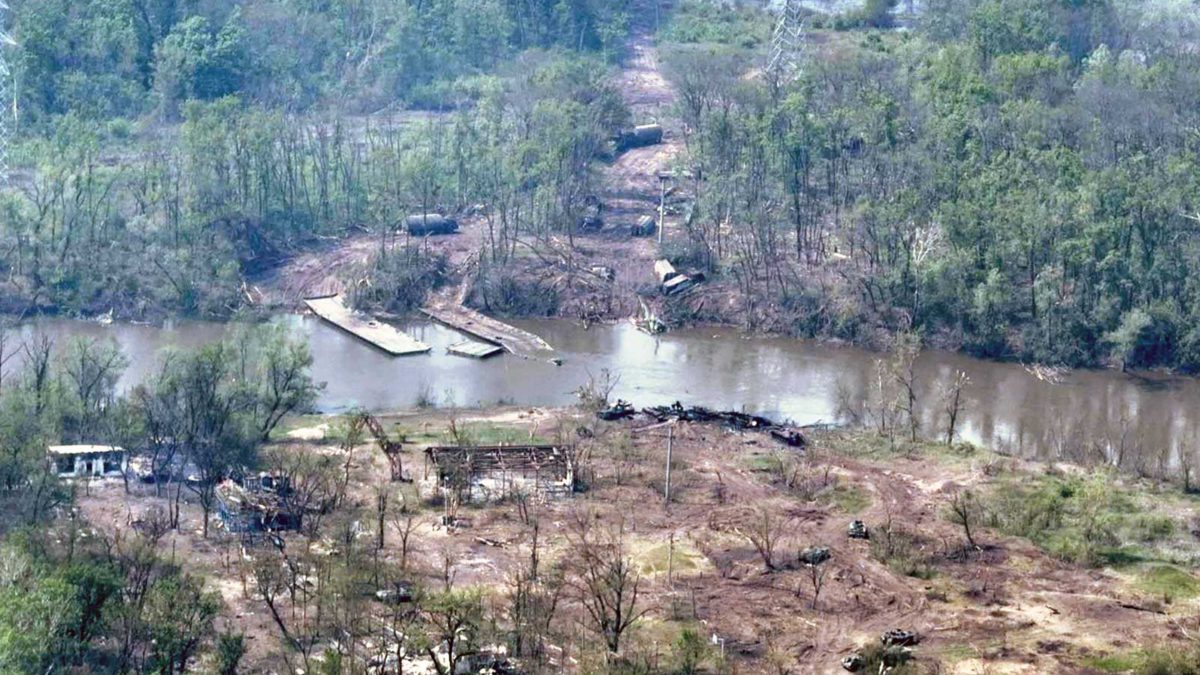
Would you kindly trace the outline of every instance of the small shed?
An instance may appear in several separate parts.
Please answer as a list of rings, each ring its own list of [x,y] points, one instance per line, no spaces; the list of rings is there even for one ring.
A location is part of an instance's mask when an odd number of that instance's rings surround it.
[[[47,454],[59,478],[116,477],[123,476],[128,467],[128,454],[124,449],[114,445],[56,445],[48,447]]]

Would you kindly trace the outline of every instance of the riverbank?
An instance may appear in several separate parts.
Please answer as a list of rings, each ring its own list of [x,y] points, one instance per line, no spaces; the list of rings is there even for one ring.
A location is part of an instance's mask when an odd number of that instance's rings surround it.
[[[638,619],[624,638],[623,658],[661,671],[679,667],[683,631],[698,631],[706,644],[693,654],[707,672],[756,671],[840,672],[840,660],[894,629],[914,631],[919,642],[910,653],[918,672],[968,673],[1135,672],[1165,651],[1184,653],[1196,624],[1200,547],[1191,533],[1200,502],[1170,486],[1093,472],[1062,463],[1046,464],[1009,459],[967,445],[893,444],[869,432],[843,431],[810,435],[808,449],[799,453],[762,434],[732,431],[713,424],[675,424],[670,434],[670,498],[665,500],[668,429],[641,418],[608,424],[576,408],[495,407],[477,410],[412,410],[379,417],[385,430],[405,439],[404,467],[414,484],[380,484],[389,463],[373,444],[364,441],[346,454],[344,419],[329,416],[291,418],[265,453],[313,453],[349,470],[345,504],[323,517],[324,538],[283,534],[286,550],[315,552],[329,575],[353,558],[366,576],[406,561],[410,583],[480,592],[496,613],[497,631],[480,639],[504,642],[511,577],[527,558],[537,536],[541,570],[572,576],[578,557],[579,522],[590,522],[590,533],[615,533],[639,578]],[[449,529],[441,523],[446,507],[429,497],[422,448],[457,440],[479,443],[575,443],[580,491],[570,498],[463,504]],[[272,548],[250,548],[238,563],[236,540],[218,532],[206,541],[199,536],[198,506],[184,503],[182,528],[166,536],[187,570],[204,574],[226,601],[225,626],[248,634],[248,665],[255,671],[281,668],[282,638],[249,573]],[[588,628],[580,587],[566,585],[544,631],[550,668],[569,655],[568,671],[584,670],[603,656]],[[1014,486],[1049,495],[1059,540],[1096,541],[1099,558],[1079,559],[1054,546],[1005,533]],[[141,487],[127,497],[117,484],[93,484],[79,500],[87,520],[108,531],[150,512],[160,501]],[[376,550],[373,522],[381,488],[409,513],[405,538],[388,523],[382,547]],[[368,659],[380,643],[372,620],[354,622],[351,641],[319,642],[320,649],[339,647],[348,658]],[[973,545],[950,512],[965,494],[980,508],[971,515]],[[795,558],[805,547],[826,547],[831,555],[815,575]],[[362,599],[356,610],[364,618],[390,612],[386,604]],[[357,521],[365,526],[349,540],[334,536],[340,525]],[[868,541],[846,536],[853,520],[866,523]],[[278,608],[285,618],[306,609],[280,598]],[[1094,482],[1106,487],[1103,495],[1086,487]]]

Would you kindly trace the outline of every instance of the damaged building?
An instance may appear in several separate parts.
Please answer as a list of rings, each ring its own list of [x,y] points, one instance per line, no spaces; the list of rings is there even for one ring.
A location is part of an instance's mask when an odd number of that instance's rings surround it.
[[[287,497],[290,491],[287,481],[267,474],[260,474],[240,481],[228,480],[221,483],[216,490],[218,516],[228,532],[241,534],[261,532],[274,532],[300,529],[303,514],[291,506]]]
[[[122,477],[128,467],[128,455],[124,449],[111,445],[57,445],[48,447],[47,456],[57,475],[63,479],[82,478]]]
[[[541,495],[544,499],[572,494],[576,486],[576,459],[574,446],[565,445],[498,445],[494,446],[441,446],[428,448],[425,453],[425,470],[426,482],[436,489],[456,495],[461,502],[483,502],[492,501],[517,493]]]

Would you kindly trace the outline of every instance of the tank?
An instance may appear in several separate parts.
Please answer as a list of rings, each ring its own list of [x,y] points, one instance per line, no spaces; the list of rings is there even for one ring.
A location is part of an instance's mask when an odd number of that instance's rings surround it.
[[[656,145],[662,143],[664,136],[664,130],[660,124],[637,125],[631,130],[624,131],[618,136],[617,145],[620,151],[636,148]]]
[[[407,218],[405,223],[408,233],[415,236],[450,234],[457,232],[459,228],[457,221],[441,214],[414,214]]]

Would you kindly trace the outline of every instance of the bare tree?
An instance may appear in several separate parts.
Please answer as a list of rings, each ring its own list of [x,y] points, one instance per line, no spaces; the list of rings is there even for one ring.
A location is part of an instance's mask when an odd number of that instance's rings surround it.
[[[647,610],[638,608],[641,586],[641,577],[625,552],[621,527],[605,533],[594,532],[587,514],[579,514],[576,523],[574,539],[576,554],[573,585],[580,603],[585,608],[585,623],[602,638],[610,654],[619,654],[622,639],[629,629]]]
[[[898,386],[897,408],[904,416],[908,424],[910,441],[916,443],[919,431],[919,418],[916,379],[916,361],[921,349],[921,339],[918,334],[911,332],[902,332],[895,337],[890,366],[891,374]]]
[[[769,573],[776,570],[775,555],[775,550],[783,534],[783,522],[774,516],[770,508],[761,505],[755,512],[753,521],[745,528],[737,527],[734,531],[749,541],[754,547],[763,561],[765,571]]]
[[[811,607],[815,612],[818,606],[819,596],[824,585],[827,571],[824,561],[807,565],[809,577],[813,592]]]
[[[393,511],[392,520],[392,525],[398,535],[400,543],[400,562],[401,570],[407,571],[409,554],[413,550],[412,537],[419,525],[418,514],[411,509],[405,500],[399,509]]]
[[[973,530],[976,526],[981,515],[982,507],[976,495],[971,490],[959,490],[952,495],[949,505],[949,515],[952,522],[962,527],[968,544],[971,549],[978,549]]]
[[[556,572],[546,575],[540,571],[539,529],[535,521],[532,529],[531,544],[528,558],[517,566],[509,576],[508,607],[508,617],[512,627],[512,641],[514,653],[519,656],[540,659],[544,654],[546,638],[549,633],[559,602],[564,584],[563,577]]]
[[[964,389],[968,386],[970,381],[965,371],[960,370],[955,372],[954,380],[943,390],[942,395],[943,412],[946,420],[946,426],[945,441],[948,446],[953,444],[957,428],[957,424],[964,407],[964,403],[962,399]]]

